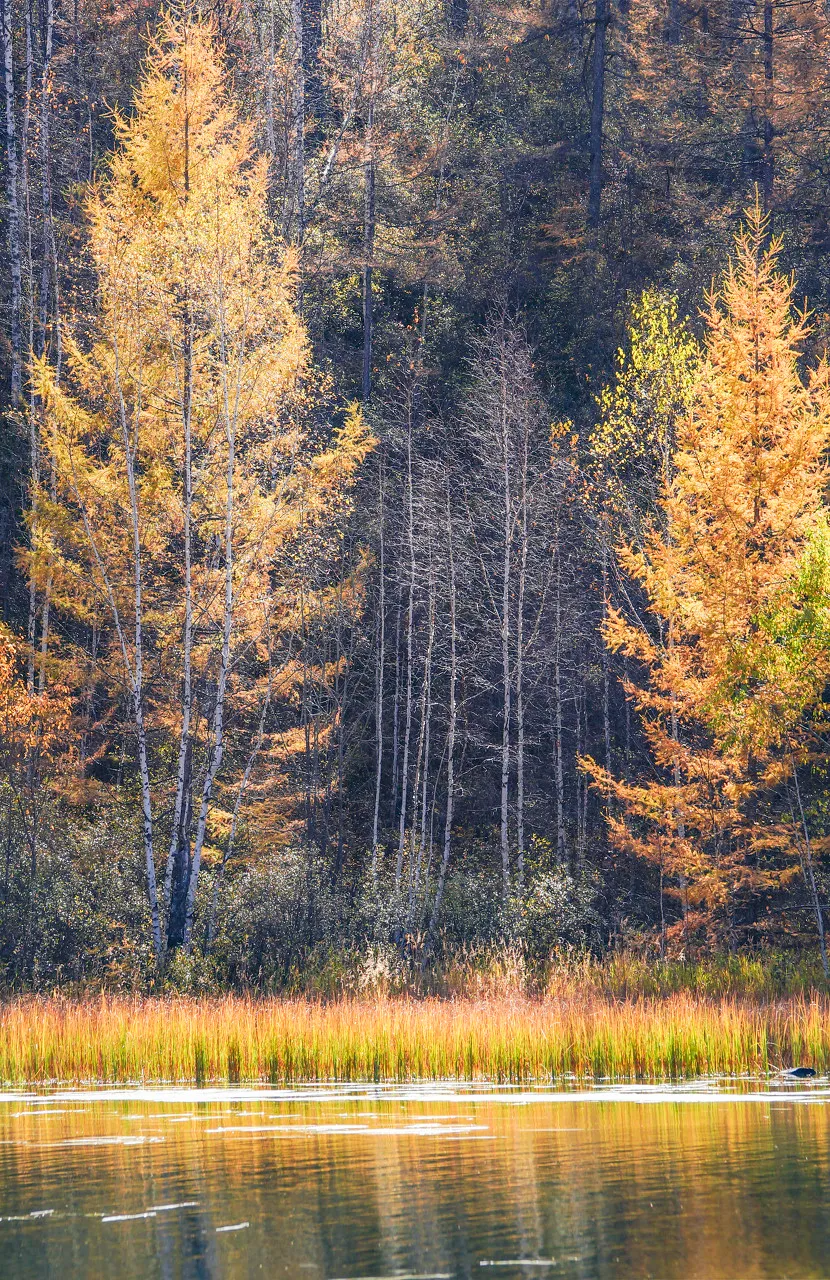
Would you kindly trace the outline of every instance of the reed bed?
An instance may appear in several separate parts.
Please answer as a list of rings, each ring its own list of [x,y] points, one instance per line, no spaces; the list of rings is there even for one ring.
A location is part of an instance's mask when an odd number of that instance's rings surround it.
[[[62,1082],[251,1082],[461,1080],[530,1083],[565,1079],[664,1080],[723,1074],[763,1073],[796,1063],[810,1063],[820,1074],[830,1069],[830,1001],[823,997],[799,998],[766,1003],[702,999],[683,994],[659,1000],[614,1001],[510,998],[478,1000],[345,999],[329,1003],[233,997],[213,999],[17,999],[0,1006],[0,1079],[7,1084]]]

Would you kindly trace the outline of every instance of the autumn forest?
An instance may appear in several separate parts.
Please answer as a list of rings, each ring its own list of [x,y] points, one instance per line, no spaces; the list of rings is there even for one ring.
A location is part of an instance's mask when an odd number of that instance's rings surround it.
[[[826,979],[830,862],[830,10],[822,0],[549,0],[513,7],[486,0],[70,0],[0,0],[3,49],[0,370],[0,986],[4,989],[350,989],[452,981],[453,965],[543,971],[553,958],[597,962],[618,953],[658,962],[769,955]]]

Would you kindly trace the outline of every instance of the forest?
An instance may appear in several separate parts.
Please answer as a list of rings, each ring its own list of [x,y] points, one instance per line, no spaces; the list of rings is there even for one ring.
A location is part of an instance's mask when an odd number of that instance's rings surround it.
[[[0,0],[4,84],[0,408],[0,977],[2,989],[365,989],[495,964],[540,974],[554,957],[592,964],[619,953],[661,963],[772,956],[827,980],[826,914],[830,900],[830,369],[830,9],[816,0],[378,0]]]

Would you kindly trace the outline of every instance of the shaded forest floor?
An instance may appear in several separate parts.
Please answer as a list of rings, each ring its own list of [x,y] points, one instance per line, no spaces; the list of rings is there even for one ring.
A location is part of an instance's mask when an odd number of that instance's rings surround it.
[[[802,1064],[822,1075],[830,1071],[830,997],[810,980],[810,967],[772,956],[763,961],[734,957],[697,964],[677,961],[648,965],[627,955],[605,961],[562,964],[550,974],[546,991],[532,995],[509,983],[509,973],[479,975],[479,989],[443,996],[367,991],[328,998],[301,996],[163,996],[13,997],[0,1006],[0,1078],[5,1084],[167,1082],[173,1083],[456,1080],[544,1084],[569,1080],[666,1080],[718,1075],[763,1074]]]

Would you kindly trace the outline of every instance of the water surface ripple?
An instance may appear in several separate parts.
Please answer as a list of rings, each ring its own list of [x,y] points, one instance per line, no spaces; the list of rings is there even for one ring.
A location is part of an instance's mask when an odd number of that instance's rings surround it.
[[[263,1088],[104,1088],[0,1093],[0,1274],[6,1279],[45,1277],[208,1277],[293,1276],[317,1280],[453,1280],[457,1277],[618,1277],[693,1278],[814,1277],[830,1275],[830,1090],[825,1083],[711,1081],[682,1086],[621,1086],[563,1090],[442,1085]]]

